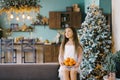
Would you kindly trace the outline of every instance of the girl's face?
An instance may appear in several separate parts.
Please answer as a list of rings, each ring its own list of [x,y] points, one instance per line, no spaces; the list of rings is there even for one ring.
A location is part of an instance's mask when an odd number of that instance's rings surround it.
[[[68,38],[73,38],[73,32],[70,28],[66,28],[65,31],[65,37]]]

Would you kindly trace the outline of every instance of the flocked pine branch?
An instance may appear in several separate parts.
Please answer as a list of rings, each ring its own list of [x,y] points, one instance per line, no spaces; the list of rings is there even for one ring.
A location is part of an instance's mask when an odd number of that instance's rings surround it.
[[[111,42],[112,44],[111,37],[110,26],[108,25],[106,25],[106,19],[102,12],[102,10],[97,6],[93,4],[91,5],[87,8],[87,14],[85,18],[85,21],[82,23],[81,28],[78,32],[80,36],[80,41],[83,47],[84,54],[83,55],[83,60],[81,65],[82,77],[83,80],[102,80],[102,78],[106,73],[106,72],[103,68],[103,64],[105,63],[104,60],[107,55],[107,53],[108,55],[110,51],[111,53]]]

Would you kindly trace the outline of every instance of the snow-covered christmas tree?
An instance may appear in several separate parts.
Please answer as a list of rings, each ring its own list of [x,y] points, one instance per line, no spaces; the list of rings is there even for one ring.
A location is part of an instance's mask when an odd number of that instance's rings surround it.
[[[80,36],[80,42],[83,47],[83,60],[81,64],[81,70],[82,80],[104,80],[102,79],[105,74],[106,76],[106,71],[103,69],[105,64],[105,61],[104,61],[108,53],[111,52],[111,42],[112,44],[111,37],[110,26],[106,24],[106,19],[102,12],[102,11],[99,7],[94,4],[91,4],[87,9],[87,14],[85,18],[85,21],[82,23],[81,28],[78,32]]]

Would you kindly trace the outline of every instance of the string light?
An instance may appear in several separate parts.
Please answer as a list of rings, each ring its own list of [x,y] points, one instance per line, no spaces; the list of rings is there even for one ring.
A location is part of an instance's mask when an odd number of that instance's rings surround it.
[[[25,19],[25,14],[24,15],[23,13],[22,18]]]
[[[19,17],[17,15],[16,20],[19,21]]]
[[[14,18],[13,14],[11,14],[10,17],[12,20]]]
[[[28,15],[27,18],[29,21],[31,17]]]
[[[29,20],[33,18],[29,15],[25,16],[24,12],[21,16],[21,17],[24,21],[25,18]],[[14,19],[15,16],[12,14],[10,14],[9,17],[10,19]],[[21,19],[17,16],[16,15],[16,20],[19,21]],[[20,16],[20,15],[19,14],[19,16]]]

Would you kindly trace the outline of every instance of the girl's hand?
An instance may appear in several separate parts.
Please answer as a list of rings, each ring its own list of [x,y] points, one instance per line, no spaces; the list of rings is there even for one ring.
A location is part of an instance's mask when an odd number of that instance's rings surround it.
[[[79,65],[81,64],[77,63],[73,66],[76,68],[80,66]]]
[[[63,67],[64,63],[62,61],[59,63],[61,67],[62,65]]]

